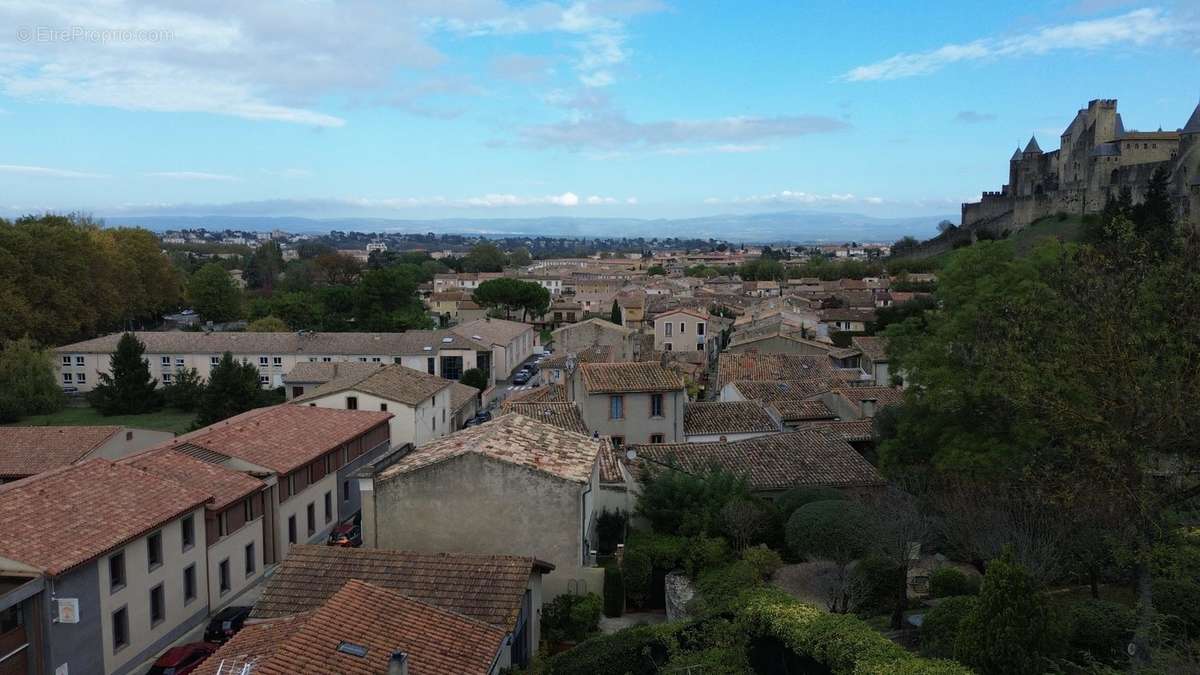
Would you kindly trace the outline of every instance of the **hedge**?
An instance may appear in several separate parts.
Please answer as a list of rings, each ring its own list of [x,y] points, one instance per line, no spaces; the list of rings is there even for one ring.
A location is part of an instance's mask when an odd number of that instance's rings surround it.
[[[932,597],[939,598],[978,594],[980,587],[980,580],[976,577],[971,577],[956,568],[946,566],[937,568],[929,575],[929,586]]]
[[[1132,609],[1122,604],[1094,599],[1088,599],[1070,604],[1071,635],[1070,643],[1073,650],[1089,654],[1096,659],[1112,665],[1122,665],[1126,660],[1125,647],[1132,637],[1135,624],[1135,615]]]
[[[567,651],[535,664],[534,672],[540,675],[656,675],[660,672],[657,663],[666,659],[669,653],[669,641],[672,634],[681,628],[682,624],[663,624],[652,626],[639,626],[622,630],[616,633],[594,637]]]
[[[604,587],[603,591],[604,605],[604,614],[608,617],[621,617],[624,611],[625,595],[622,570],[613,563],[604,568]]]
[[[925,656],[948,658],[953,657],[955,644],[962,621],[978,602],[974,596],[955,596],[943,599],[925,613],[920,631],[921,651]]]
[[[807,655],[830,670],[835,675],[879,675],[900,673],[906,675],[970,675],[971,670],[953,661],[921,658],[908,652],[853,616],[841,614],[828,614],[819,609],[802,603],[776,589],[764,588],[748,594],[738,614],[740,622],[751,636],[775,638],[795,653]]]

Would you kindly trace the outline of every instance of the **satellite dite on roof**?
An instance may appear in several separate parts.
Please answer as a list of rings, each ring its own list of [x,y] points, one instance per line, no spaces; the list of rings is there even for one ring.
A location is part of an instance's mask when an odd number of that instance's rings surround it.
[[[449,343],[453,342],[453,338],[451,337],[444,337],[441,339],[442,343]]]

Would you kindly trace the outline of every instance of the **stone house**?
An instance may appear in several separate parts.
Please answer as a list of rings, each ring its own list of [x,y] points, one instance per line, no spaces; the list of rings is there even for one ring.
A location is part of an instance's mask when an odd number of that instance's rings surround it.
[[[609,358],[613,361],[632,361],[639,358],[639,344],[636,331],[610,322],[604,319],[593,318],[574,324],[562,327],[552,332],[552,338],[558,355],[570,353],[579,354],[586,350],[596,347],[610,347]]]
[[[568,399],[578,405],[589,430],[602,436],[610,437],[614,446],[636,443],[662,443],[683,441],[684,407],[688,399],[683,378],[674,371],[655,362],[580,364],[572,374],[567,387]]]

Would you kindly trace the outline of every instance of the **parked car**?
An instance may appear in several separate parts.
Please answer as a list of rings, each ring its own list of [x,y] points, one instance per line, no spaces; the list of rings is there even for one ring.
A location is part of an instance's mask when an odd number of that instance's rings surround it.
[[[486,410],[478,413],[471,419],[467,422],[465,426],[472,426],[484,423],[489,421],[493,418],[491,412]]]
[[[350,547],[361,547],[363,543],[361,527],[361,510],[349,518],[343,521],[333,528],[326,543],[331,546]]]
[[[208,657],[218,649],[218,645],[208,642],[195,642],[167,649],[154,663],[147,675],[186,675],[194,670]]]
[[[531,379],[532,375],[529,370],[523,368],[514,375],[512,379],[512,384],[519,385],[524,385]]]
[[[227,641],[242,628],[251,610],[250,606],[231,606],[223,609],[211,619],[206,629],[204,637],[206,642],[221,644]]]

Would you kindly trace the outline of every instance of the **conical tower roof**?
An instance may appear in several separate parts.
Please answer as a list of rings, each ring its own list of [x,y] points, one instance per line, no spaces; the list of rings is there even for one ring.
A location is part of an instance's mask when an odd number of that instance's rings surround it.
[[[1041,153],[1042,151],[1039,146],[1036,140],[1036,136],[1032,136],[1024,151],[1026,153]]]
[[[1018,145],[1013,155],[1009,161],[1019,161],[1022,157],[1022,152],[1019,145]]]
[[[1198,104],[1187,123],[1182,130],[1182,133],[1189,134],[1200,134],[1200,104]]]

